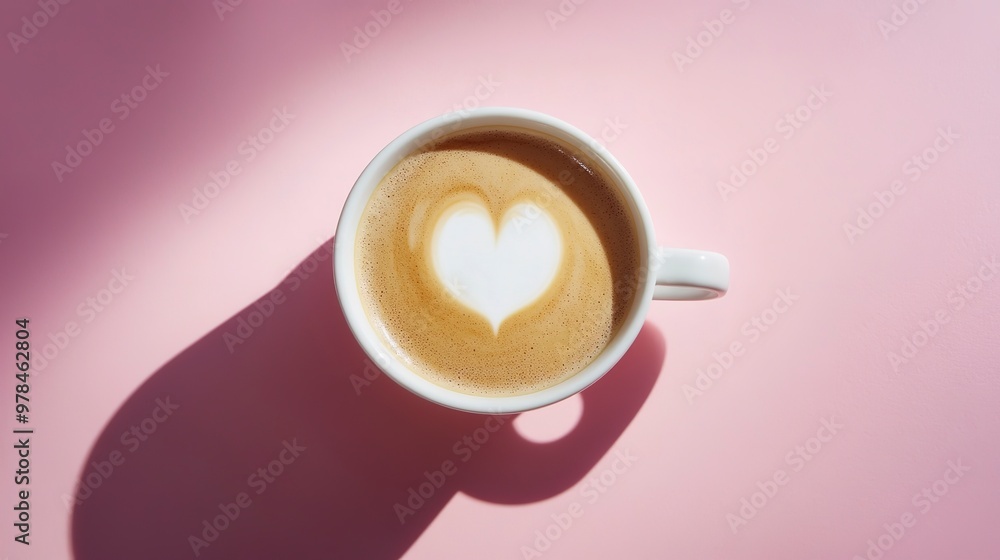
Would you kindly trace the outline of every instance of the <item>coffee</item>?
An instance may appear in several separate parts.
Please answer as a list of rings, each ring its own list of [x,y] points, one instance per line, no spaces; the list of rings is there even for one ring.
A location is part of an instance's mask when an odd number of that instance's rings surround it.
[[[631,308],[640,266],[637,231],[628,203],[617,187],[586,157],[541,134],[492,127],[468,131],[437,141],[431,148],[408,155],[382,179],[363,212],[355,241],[356,277],[362,306],[375,331],[408,367],[434,383],[462,393],[493,397],[526,394],[550,387],[574,375],[593,361],[613,338]]]

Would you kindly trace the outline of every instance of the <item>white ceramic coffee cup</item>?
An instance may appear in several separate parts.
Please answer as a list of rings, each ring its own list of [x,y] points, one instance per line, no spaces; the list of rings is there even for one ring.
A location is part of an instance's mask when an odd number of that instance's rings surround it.
[[[405,132],[380,151],[359,176],[345,203],[336,232],[334,268],[339,300],[349,326],[366,354],[388,375],[408,390],[429,400],[454,409],[478,413],[503,414],[530,410],[560,401],[588,387],[613,367],[637,337],[653,299],[694,300],[712,299],[724,295],[729,288],[729,262],[723,255],[705,251],[663,248],[656,245],[651,218],[638,188],[621,164],[599,143],[577,128],[545,114],[517,108],[487,107],[443,115],[424,122]],[[355,263],[355,242],[360,219],[369,199],[384,176],[406,156],[430,146],[443,137],[459,131],[489,127],[512,127],[551,138],[589,156],[623,193],[636,224],[641,261],[632,307],[618,332],[596,359],[577,374],[552,387],[525,395],[497,397],[476,396],[457,392],[431,382],[408,368],[382,340],[369,322],[359,297]]]

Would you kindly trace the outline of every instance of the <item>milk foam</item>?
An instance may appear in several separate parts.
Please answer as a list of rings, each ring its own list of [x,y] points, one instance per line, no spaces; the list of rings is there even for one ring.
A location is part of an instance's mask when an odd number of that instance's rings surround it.
[[[549,215],[535,204],[523,203],[511,207],[500,222],[499,230],[481,200],[462,200],[445,209],[435,229],[431,244],[434,268],[440,280],[456,299],[487,318],[496,334],[504,319],[538,299],[550,286],[561,263],[562,243],[560,233]]]

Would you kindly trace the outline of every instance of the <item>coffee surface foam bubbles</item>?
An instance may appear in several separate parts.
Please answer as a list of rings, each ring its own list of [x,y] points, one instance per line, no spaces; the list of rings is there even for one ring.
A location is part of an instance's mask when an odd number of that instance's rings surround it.
[[[446,139],[429,151],[411,154],[386,175],[374,192],[362,216],[356,239],[356,274],[362,303],[369,321],[400,361],[430,381],[460,392],[488,397],[531,393],[556,384],[579,371],[596,358],[617,331],[632,304],[639,263],[636,228],[623,197],[584,157],[571,153],[553,141],[531,134],[501,129],[472,131]]]

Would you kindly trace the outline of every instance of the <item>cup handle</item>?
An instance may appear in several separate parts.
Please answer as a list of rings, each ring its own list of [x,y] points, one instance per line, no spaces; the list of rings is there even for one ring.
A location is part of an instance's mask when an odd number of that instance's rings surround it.
[[[728,259],[722,254],[707,251],[659,247],[653,267],[654,269],[655,286],[652,299],[661,300],[705,300],[721,297],[728,291],[730,269]]]

